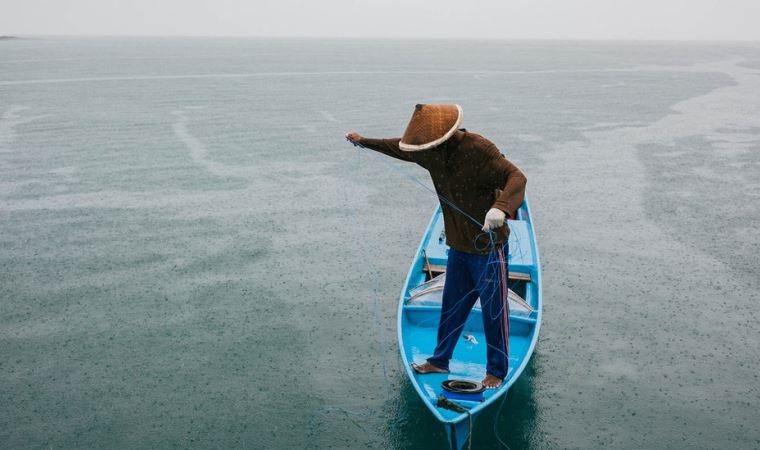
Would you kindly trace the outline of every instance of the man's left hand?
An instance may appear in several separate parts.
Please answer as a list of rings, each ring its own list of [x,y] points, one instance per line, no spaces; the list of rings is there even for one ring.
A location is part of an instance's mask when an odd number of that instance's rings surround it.
[[[506,218],[506,214],[498,208],[491,208],[487,213],[484,220],[484,225],[482,230],[486,232],[496,229],[503,226]]]

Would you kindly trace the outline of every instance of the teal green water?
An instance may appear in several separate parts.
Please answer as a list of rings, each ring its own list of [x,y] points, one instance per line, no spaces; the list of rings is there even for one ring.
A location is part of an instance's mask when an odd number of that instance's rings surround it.
[[[437,199],[342,140],[347,130],[378,137],[400,135],[416,102],[458,102],[465,110],[464,126],[490,138],[526,172],[543,263],[545,312],[537,354],[508,397],[501,417],[490,411],[476,423],[473,448],[497,448],[493,426],[512,448],[758,448],[760,258],[760,44],[555,42],[344,41],[225,39],[78,39],[42,38],[0,41],[0,448],[441,448],[447,443],[442,429],[416,397],[399,366],[395,334],[395,304],[412,256]],[[426,179],[421,169],[406,167],[411,174]]]

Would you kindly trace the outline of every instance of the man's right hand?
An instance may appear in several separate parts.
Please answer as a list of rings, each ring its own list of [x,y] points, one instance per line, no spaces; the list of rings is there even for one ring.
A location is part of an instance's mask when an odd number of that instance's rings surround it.
[[[345,136],[348,141],[359,144],[363,136],[355,132],[350,132],[345,134]]]

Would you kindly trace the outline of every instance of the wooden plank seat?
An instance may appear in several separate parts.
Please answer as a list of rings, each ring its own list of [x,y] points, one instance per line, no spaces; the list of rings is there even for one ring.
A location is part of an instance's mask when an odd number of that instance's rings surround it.
[[[530,282],[531,278],[530,273],[518,272],[514,272],[510,271],[507,279],[513,280],[526,281]],[[446,265],[429,264],[429,271],[435,276],[446,272]],[[422,270],[426,273],[428,273],[428,267],[423,266]]]

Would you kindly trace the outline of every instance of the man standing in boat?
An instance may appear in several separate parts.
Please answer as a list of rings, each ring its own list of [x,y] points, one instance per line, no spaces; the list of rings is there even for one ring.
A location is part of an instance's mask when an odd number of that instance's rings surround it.
[[[480,298],[487,345],[486,375],[482,382],[486,388],[498,388],[508,372],[508,323],[507,281],[508,229],[505,220],[514,217],[524,198],[526,177],[515,165],[505,158],[494,144],[482,136],[459,128],[462,120],[462,108],[458,105],[417,104],[403,137],[391,139],[368,139],[352,131],[345,136],[353,143],[404,161],[413,162],[428,170],[441,203],[447,244],[449,249],[436,349],[423,365],[412,364],[413,369],[420,374],[448,372],[448,365],[467,318],[476,301]]]

